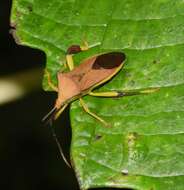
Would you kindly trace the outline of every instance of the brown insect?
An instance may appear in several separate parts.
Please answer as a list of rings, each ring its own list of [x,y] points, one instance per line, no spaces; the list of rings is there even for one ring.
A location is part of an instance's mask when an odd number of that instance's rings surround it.
[[[79,99],[81,105],[86,112],[99,121],[106,127],[111,126],[107,122],[98,116],[94,113],[90,111],[85,103],[82,99],[83,96],[88,95],[102,97],[118,97],[135,95],[142,94],[147,94],[155,91],[158,89],[151,89],[136,91],[121,91],[99,92],[92,92],[95,88],[111,79],[120,71],[123,66],[125,62],[126,58],[125,54],[121,52],[112,52],[96,55],[85,60],[78,66],[74,68],[72,56],[75,54],[88,49],[88,45],[86,43],[85,46],[73,45],[68,48],[66,58],[66,62],[70,71],[65,73],[60,72],[57,74],[58,82],[58,87],[55,87],[51,81],[49,73],[47,72],[48,79],[48,83],[52,89],[58,92],[58,97],[55,104],[54,108],[43,118],[43,121],[51,122],[57,118],[61,114],[68,104],[77,99]],[[68,165],[68,163],[65,158],[61,149],[59,146],[62,157]]]

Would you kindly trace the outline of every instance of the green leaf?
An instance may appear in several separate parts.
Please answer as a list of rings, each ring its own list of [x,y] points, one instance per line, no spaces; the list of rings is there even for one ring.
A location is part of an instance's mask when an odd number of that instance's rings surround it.
[[[84,99],[90,109],[112,125],[108,130],[97,121],[82,110],[78,101],[73,102],[71,108],[72,142],[71,154],[81,189],[87,189],[93,187],[126,187],[141,190],[174,190],[172,189],[183,190],[184,184],[184,0],[154,0],[150,1],[120,0],[50,0],[46,1],[40,0],[14,0],[11,20],[16,27],[16,34],[21,44],[41,49],[47,54],[47,69],[51,74],[53,82],[57,85],[56,73],[64,68],[66,48],[73,44],[81,44],[84,39],[93,47],[87,52],[80,53],[74,57],[76,64],[79,64],[81,60],[99,52],[114,51],[120,51],[125,52],[127,59],[125,66],[111,81],[97,91],[145,89],[152,87],[159,87],[160,91],[147,95],[143,95],[112,99],[98,98],[87,96]],[[50,90],[45,77],[44,88]]]

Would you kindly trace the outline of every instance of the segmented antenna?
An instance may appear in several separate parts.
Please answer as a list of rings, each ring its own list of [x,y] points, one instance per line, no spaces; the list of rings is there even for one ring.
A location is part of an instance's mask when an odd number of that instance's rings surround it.
[[[59,141],[55,132],[54,128],[51,126],[51,129],[53,137],[57,145],[61,156],[64,161],[69,168],[71,168],[71,165],[67,160],[63,152],[63,150]]]
[[[63,159],[67,166],[71,168],[71,165],[67,160],[64,154],[63,150],[59,141],[56,134],[54,127],[52,125],[54,118],[54,117],[58,110],[56,110],[58,109],[54,107],[42,120],[42,122],[43,122],[47,125],[48,123],[51,129],[52,135],[56,143],[59,150],[59,152],[61,156],[62,160]]]
[[[54,118],[55,113],[56,115],[57,109],[55,106],[54,108],[49,111],[49,113],[48,113],[43,117],[42,122],[46,123],[44,124],[47,125],[48,124],[52,126],[52,122]]]

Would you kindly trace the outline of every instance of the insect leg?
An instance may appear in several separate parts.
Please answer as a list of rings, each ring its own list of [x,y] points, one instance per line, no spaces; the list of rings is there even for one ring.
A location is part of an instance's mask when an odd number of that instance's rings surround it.
[[[81,46],[80,45],[81,51],[85,51],[89,49],[89,45],[88,45],[87,41],[83,40],[83,44]]]
[[[138,95],[145,94],[149,94],[155,92],[159,90],[159,88],[151,88],[149,89],[139,90],[123,91],[117,91],[101,92],[89,92],[88,94],[92,96],[105,97],[118,97],[129,96]]]
[[[109,127],[110,125],[105,121],[94,113],[89,110],[89,109],[83,100],[80,98],[79,100],[81,105],[83,108],[85,112],[86,112],[93,117],[102,123],[105,127]]]
[[[57,118],[58,118],[68,105],[69,104],[67,104],[63,105],[63,106],[56,114],[54,118],[55,121]]]
[[[85,41],[84,40],[83,45],[73,45],[68,48],[66,58],[66,63],[70,71],[73,70],[74,66],[73,55],[78,53],[82,51],[85,51],[89,49],[88,43]]]
[[[52,89],[57,92],[58,92],[58,88],[54,85],[51,79],[50,73],[49,73],[47,69],[45,69],[45,73],[47,77],[48,84],[50,87]]]
[[[73,55],[69,55],[71,54],[67,55],[66,56],[66,64],[71,72],[72,69],[73,71],[74,66],[73,57]]]

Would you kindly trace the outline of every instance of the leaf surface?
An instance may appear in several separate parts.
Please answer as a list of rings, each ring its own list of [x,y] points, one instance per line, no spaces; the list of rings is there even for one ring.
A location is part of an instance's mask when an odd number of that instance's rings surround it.
[[[53,82],[57,85],[56,73],[64,68],[66,49],[73,44],[81,44],[85,39],[92,48],[87,52],[82,52],[74,57],[76,65],[86,58],[100,52],[121,51],[126,54],[127,60],[124,67],[112,80],[95,91],[126,90],[135,90],[158,87],[161,89],[153,94],[118,98],[101,98],[86,96],[84,100],[90,109],[113,126],[107,129],[81,109],[78,101],[73,102],[71,108],[72,139],[71,154],[81,189],[87,189],[93,187],[126,187],[141,190],[174,190],[172,189],[183,190],[184,182],[184,61],[184,0],[155,0],[151,1],[117,0],[51,0],[47,1],[37,0],[14,0],[11,20],[16,29],[17,40],[22,44],[41,49],[47,54],[47,69],[51,74]],[[43,85],[46,90],[50,90],[45,76]]]

